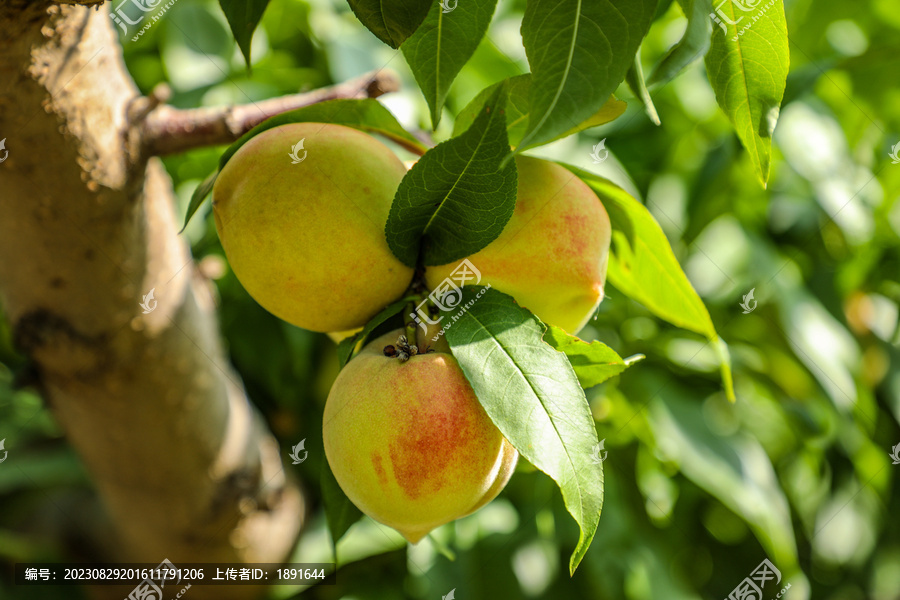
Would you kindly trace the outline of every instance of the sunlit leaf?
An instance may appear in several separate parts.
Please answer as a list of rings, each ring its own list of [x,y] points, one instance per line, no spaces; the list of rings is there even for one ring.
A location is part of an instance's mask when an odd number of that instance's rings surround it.
[[[570,574],[574,572],[587,551],[597,529],[603,500],[603,464],[593,459],[592,450],[598,443],[590,408],[574,371],[566,356],[542,340],[545,328],[529,311],[518,306],[512,298],[493,289],[465,286],[460,306],[470,306],[460,317],[456,310],[444,314],[457,320],[445,319],[446,337],[453,353],[487,413],[503,434],[529,462],[552,478],[559,485],[567,509],[580,527],[579,541],[570,559]]]
[[[624,78],[655,13],[658,0],[529,0],[526,5],[521,32],[532,75],[529,123],[518,150],[548,142],[586,120],[600,109]]]
[[[731,0],[723,0],[713,13],[719,21],[713,31],[711,47],[706,57],[706,63],[709,79],[715,91],[717,102],[731,122],[748,153],[763,186],[767,185],[770,167],[772,138],[778,119],[789,67],[788,35],[783,3],[779,1],[758,4],[747,12],[745,5]]]
[[[445,12],[441,3],[435,2],[421,26],[400,47],[430,107],[433,128],[437,127],[447,93],[453,80],[475,51],[487,30],[495,8],[496,0],[465,1],[457,3],[453,11]]]
[[[680,266],[663,231],[644,205],[607,179],[569,165],[564,165],[585,181],[597,194],[610,217],[612,228],[612,243],[608,274],[609,281],[624,294],[641,303],[655,315],[675,325],[706,336],[719,356],[724,386],[728,399],[735,400],[727,346],[718,336],[707,309]]]
[[[626,362],[613,350],[601,342],[597,341],[587,342],[567,333],[562,329],[548,324],[543,340],[559,351],[565,353],[575,372],[581,385],[585,389],[597,385],[610,378],[619,374],[633,364],[636,360]]]

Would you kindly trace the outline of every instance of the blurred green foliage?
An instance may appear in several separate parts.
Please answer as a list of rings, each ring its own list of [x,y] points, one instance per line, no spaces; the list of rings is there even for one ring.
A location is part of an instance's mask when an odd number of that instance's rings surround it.
[[[700,60],[671,82],[650,90],[663,125],[654,127],[625,85],[616,94],[630,105],[619,120],[533,151],[605,175],[644,201],[659,222],[731,350],[738,401],[730,405],[722,393],[714,351],[701,337],[663,324],[612,288],[583,338],[602,340],[624,357],[640,353],[648,359],[587,393],[607,452],[605,505],[597,536],[579,571],[570,579],[565,565],[578,537],[553,482],[524,464],[499,499],[480,512],[443,528],[414,548],[393,532],[367,519],[354,526],[338,546],[339,584],[302,593],[308,598],[438,598],[454,588],[459,599],[601,598],[638,600],[724,597],[766,557],[791,581],[790,598],[895,600],[900,597],[900,499],[898,473],[887,453],[900,441],[900,169],[887,155],[900,138],[900,17],[895,0],[837,3],[789,0],[786,7],[791,41],[791,74],[775,138],[773,171],[767,191],[759,187],[747,155],[717,105]],[[253,40],[252,69],[249,73],[215,0],[182,1],[136,42],[122,38],[126,62],[142,92],[167,83],[179,108],[249,102],[335,83],[376,68],[399,71],[405,87],[382,100],[408,128],[428,128],[429,110],[401,56],[362,28],[343,0],[274,0]],[[310,460],[293,469],[311,497],[311,519],[294,557],[298,561],[328,560],[332,552],[320,500],[321,418],[325,397],[338,369],[332,341],[285,324],[260,309],[226,268],[218,283],[221,323],[234,365],[286,451],[304,437]],[[13,350],[7,324],[0,325],[0,437],[24,456],[20,468],[0,467],[0,561],[59,560],[81,550],[73,516],[91,495],[90,482],[40,398],[28,385],[28,363]],[[447,139],[456,114],[486,85],[528,70],[518,33],[524,1],[501,2],[488,35],[451,89],[436,140]],[[214,169],[221,147],[165,159],[184,212],[194,187]],[[670,5],[643,44],[642,57],[647,74],[681,36],[686,22],[678,2]],[[215,267],[225,260],[206,205],[186,230],[197,259]],[[590,160],[591,146],[604,138],[613,157],[598,166]],[[738,303],[753,288],[759,307],[744,315]],[[0,580],[0,597],[22,597]],[[272,598],[293,597],[299,590],[277,588]],[[73,597],[48,588],[45,598]]]

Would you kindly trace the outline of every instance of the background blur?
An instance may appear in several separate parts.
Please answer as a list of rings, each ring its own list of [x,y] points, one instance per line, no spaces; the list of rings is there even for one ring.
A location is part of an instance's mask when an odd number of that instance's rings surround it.
[[[617,93],[630,107],[616,122],[534,151],[606,175],[646,202],[661,225],[732,353],[738,402],[731,406],[722,391],[714,353],[702,338],[662,323],[610,286],[597,318],[581,337],[602,339],[622,356],[643,353],[648,358],[621,376],[587,392],[606,450],[606,496],[598,536],[574,578],[566,566],[578,534],[552,481],[523,463],[503,494],[479,513],[444,527],[414,548],[368,518],[354,526],[338,546],[339,584],[305,591],[304,599],[438,598],[455,588],[459,600],[555,598],[682,600],[725,597],[767,557],[786,578],[765,588],[767,600],[790,580],[786,597],[798,600],[900,599],[900,465],[891,465],[891,447],[900,443],[900,165],[891,164],[890,147],[900,142],[900,17],[895,0],[824,2],[787,0],[792,71],[775,138],[773,171],[768,190],[759,187],[744,150],[718,108],[700,60],[673,82],[651,91],[663,125],[656,128],[625,86]],[[143,93],[166,82],[179,108],[240,103],[316,88],[384,67],[400,72],[405,89],[382,100],[409,129],[428,129],[428,112],[400,53],[382,44],[358,23],[343,0],[273,0],[253,41],[253,70],[249,75],[216,0],[181,0],[139,40],[122,39],[127,65]],[[221,324],[233,362],[286,452],[304,437],[310,459],[292,468],[314,502],[312,517],[294,560],[330,562],[332,550],[320,502],[321,418],[326,394],[338,370],[334,344],[326,337],[295,328],[267,314],[247,295],[225,264],[207,203],[187,230],[199,266],[218,283]],[[7,323],[0,319],[0,433],[21,454],[21,469],[0,468],[0,563],[62,560],[102,549],[103,535],[89,479],[39,396],[28,388],[28,365],[12,346]],[[447,138],[455,114],[486,85],[528,69],[518,32],[525,2],[501,0],[491,32],[452,88],[436,140]],[[222,147],[165,159],[184,213],[192,190],[214,168]],[[661,16],[642,47],[645,74],[680,37],[686,22],[677,1]],[[76,588],[33,588],[28,598],[81,598]],[[612,156],[594,166],[590,147],[604,138]],[[738,304],[752,288],[758,306],[746,315]],[[84,514],[83,523],[68,522],[58,506]],[[301,590],[277,587],[271,598],[295,597]],[[0,581],[0,597],[22,597]]]

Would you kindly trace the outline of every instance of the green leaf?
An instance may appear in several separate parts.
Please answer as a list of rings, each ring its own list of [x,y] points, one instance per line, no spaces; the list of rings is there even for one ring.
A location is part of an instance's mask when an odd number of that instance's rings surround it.
[[[653,19],[653,22],[657,21],[665,16],[674,0],[659,0],[659,4],[656,8]]]
[[[520,30],[533,77],[530,93],[530,116],[527,131],[518,150],[548,142],[596,113],[623,80],[655,13],[658,0],[528,0]]]
[[[508,86],[508,98],[506,106],[507,122],[507,129],[511,146],[516,147],[526,132],[529,116],[529,104],[528,100],[531,81],[531,74],[526,74],[507,79],[482,90],[459,114],[454,124],[453,136],[458,135],[471,126],[488,97],[501,85],[506,82]],[[583,130],[605,124],[614,120],[625,113],[627,104],[611,95],[603,106],[587,119],[549,141],[563,138]],[[529,147],[523,147],[516,150],[524,150]]]
[[[185,230],[192,217],[200,207],[205,199],[211,192],[220,170],[221,169],[217,169],[207,177],[193,192],[186,214],[182,229],[179,232],[179,234]]]
[[[339,541],[352,525],[362,518],[363,514],[349,499],[340,487],[334,476],[329,464],[325,459],[322,468],[320,482],[322,496],[328,527],[331,534],[335,550]]]
[[[655,315],[675,325],[703,335],[709,339],[720,358],[723,381],[727,397],[733,401],[734,394],[727,348],[719,338],[706,307],[681,268],[663,231],[644,205],[610,181],[589,172],[564,164],[595,191],[609,215],[612,227],[612,244],[608,272],[609,281],[624,294],[642,304]]]
[[[503,159],[510,153],[504,113],[504,87],[497,89],[485,105],[481,114],[464,134],[446,141],[427,152],[410,170],[401,182],[393,201],[386,225],[387,242],[393,252],[405,265],[416,267],[421,245],[424,265],[442,265],[475,253],[497,238],[513,213],[516,201],[517,181],[515,163],[511,160],[502,168]]]
[[[569,334],[564,330],[555,326],[547,325],[547,329],[542,339],[560,352],[565,353],[575,372],[582,387],[586,389],[595,386],[620,373],[643,357],[639,355],[628,360],[624,360],[613,350],[600,341],[587,342],[575,336]]]
[[[250,68],[251,43],[253,34],[261,19],[270,0],[219,0],[220,5],[227,19],[233,34],[245,58],[247,67]]]
[[[591,460],[592,449],[598,442],[592,415],[583,391],[566,356],[543,342],[544,326],[528,311],[518,306],[511,297],[489,288],[466,285],[459,305],[468,309],[454,309],[445,314],[445,335],[453,353],[487,413],[503,434],[529,462],[548,475],[559,485],[567,509],[580,527],[579,541],[570,559],[570,574],[574,572],[589,547],[597,528],[603,501],[603,464]]]
[[[430,108],[433,129],[437,127],[450,85],[477,48],[487,29],[493,15],[497,0],[480,0],[476,2],[463,0],[450,12],[444,13],[441,3],[435,2],[425,20],[415,33],[402,44],[401,49]]]
[[[786,571],[797,564],[797,542],[792,524],[792,510],[769,456],[760,441],[745,431],[726,436],[711,429],[703,405],[695,401],[695,390],[682,388],[677,382],[668,389],[665,398],[655,398],[644,412],[651,432],[658,441],[657,451],[665,461],[675,463],[684,475],[750,524],[766,551],[779,566],[784,565]],[[659,389],[663,382],[654,381],[652,387],[647,387],[649,393]]]
[[[340,342],[337,349],[340,367],[343,368],[350,359],[354,350],[362,341],[363,346],[373,331],[392,317],[402,312],[408,300],[404,298],[391,304],[380,312],[367,323],[360,332],[355,335],[345,339]]]
[[[194,191],[186,216],[182,231],[213,188],[217,176],[231,157],[248,141],[257,134],[272,128],[291,123],[312,122],[338,124],[381,135],[417,154],[423,154],[427,149],[421,142],[403,128],[392,114],[382,105],[373,99],[338,99],[318,103],[276,115],[253,128],[228,147],[220,158],[217,171],[213,173]]]
[[[777,1],[759,5],[748,11],[742,10],[731,0],[724,0],[713,13],[722,22],[713,29],[711,46],[706,58],[707,71],[719,105],[731,122],[748,153],[763,187],[767,185],[770,168],[772,137],[779,114],[789,68],[788,34],[783,3]]]
[[[635,55],[633,64],[626,76],[626,80],[630,88],[635,95],[641,102],[649,118],[655,125],[659,126],[661,122],[645,82],[640,57],[640,49]]]
[[[432,0],[348,0],[348,3],[360,22],[383,42],[396,49],[409,37],[414,33],[426,17],[433,2]]]
[[[340,367],[343,368],[348,362],[361,341],[361,337],[360,333],[358,333],[340,341],[336,350],[338,357]]]
[[[706,54],[709,48],[713,22],[709,16],[712,11],[711,0],[679,0],[688,21],[686,29],[680,41],[660,60],[647,82],[650,86],[667,83],[671,80],[695,60]]]

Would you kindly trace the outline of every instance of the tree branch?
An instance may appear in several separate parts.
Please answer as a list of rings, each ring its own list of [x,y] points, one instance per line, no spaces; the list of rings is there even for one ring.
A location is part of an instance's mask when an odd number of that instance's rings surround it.
[[[137,117],[149,107],[150,111],[140,125],[141,156],[163,156],[182,152],[200,147],[232,143],[249,130],[272,116],[291,110],[334,99],[373,98],[399,89],[400,84],[398,76],[389,70],[379,70],[339,84],[305,93],[280,97],[244,105],[184,110],[165,105],[154,108],[159,102],[158,93],[139,100],[132,108],[133,117]]]
[[[129,126],[125,110],[139,93],[125,68],[120,47],[107,11],[18,0],[0,4],[0,73],[0,129],[10,151],[0,170],[0,300],[18,346],[29,357],[48,405],[86,467],[120,536],[113,561],[154,562],[279,562],[289,556],[305,518],[306,500],[283,468],[280,447],[245,394],[222,348],[210,284],[196,271],[187,241],[179,236],[172,183],[158,159],[132,164],[122,134]],[[189,591],[194,600],[243,600],[259,595],[251,586],[216,586]],[[94,597],[124,597],[129,591],[100,585]],[[142,312],[139,304],[152,288],[155,294],[151,310]],[[65,514],[73,522],[81,515]]]

